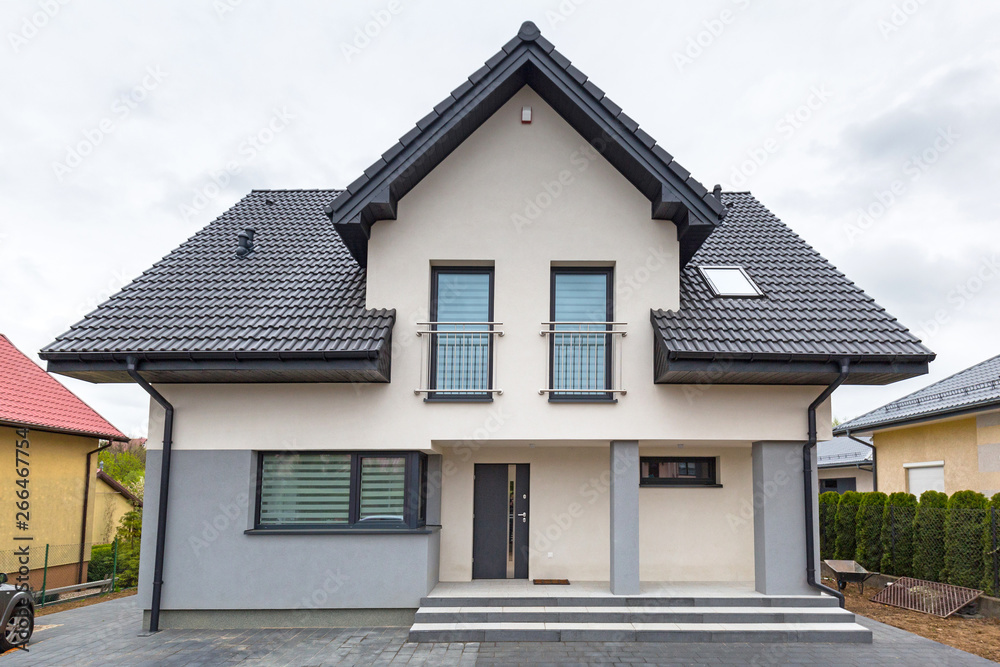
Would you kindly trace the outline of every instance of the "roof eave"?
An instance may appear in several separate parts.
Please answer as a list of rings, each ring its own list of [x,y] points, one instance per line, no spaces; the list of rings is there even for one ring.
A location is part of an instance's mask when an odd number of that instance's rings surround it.
[[[898,419],[885,420],[852,427],[851,421],[834,428],[833,435],[869,435],[877,431],[913,425],[950,418],[964,416],[993,409],[1000,409],[1000,399],[992,399],[982,402],[957,408],[945,409]]]
[[[129,438],[123,434],[74,429],[45,424],[16,420],[8,420],[0,419],[0,426],[16,428],[25,428],[32,430],[98,439],[121,442],[128,442]]]

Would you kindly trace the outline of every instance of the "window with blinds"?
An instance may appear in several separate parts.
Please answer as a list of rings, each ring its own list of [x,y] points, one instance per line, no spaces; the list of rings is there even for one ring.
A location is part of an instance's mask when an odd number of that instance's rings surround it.
[[[307,453],[269,454],[263,456],[260,495],[260,525],[316,525],[347,524],[349,519],[351,480],[351,454]]]
[[[388,520],[403,521],[405,500],[405,459],[401,457],[362,457],[360,467],[360,498],[359,521],[369,521]]]
[[[640,457],[640,486],[717,486],[716,461],[715,457]]]
[[[609,388],[610,337],[606,332],[610,330],[606,323],[612,320],[611,285],[611,269],[584,270],[555,268],[552,275],[552,319],[554,332],[551,336],[551,387],[559,391],[553,393],[554,397],[576,397],[599,398],[592,391]]]
[[[427,456],[420,452],[391,452],[387,453],[355,452],[261,452],[258,461],[258,484],[256,528],[369,528],[373,527],[416,528],[425,524],[425,512]]]

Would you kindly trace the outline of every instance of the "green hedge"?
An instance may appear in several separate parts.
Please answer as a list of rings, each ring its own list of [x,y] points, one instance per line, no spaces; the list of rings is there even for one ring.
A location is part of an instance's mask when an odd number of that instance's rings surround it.
[[[944,493],[928,489],[920,497],[914,521],[914,545],[913,576],[920,579],[935,581],[941,581],[945,563],[945,518],[948,496]]]
[[[883,553],[879,570],[880,572],[897,576],[912,576],[913,566],[913,541],[914,521],[917,509],[917,499],[913,494],[902,492],[896,492],[889,495],[883,512],[881,541]]]
[[[973,491],[959,491],[952,495],[948,500],[945,524],[945,567],[947,582],[953,585],[975,588],[981,584],[983,575],[983,554],[982,541],[983,523],[988,502],[983,494]]]
[[[835,546],[835,554],[837,559],[854,560],[856,548],[856,519],[858,508],[862,495],[853,491],[847,491],[841,494],[835,518],[835,529],[836,533]]]
[[[94,545],[91,549],[91,558],[88,567],[88,576],[87,581],[99,581],[108,579],[112,576],[113,564],[113,544],[104,544],[102,545]]]
[[[996,493],[989,501],[983,524],[982,538],[984,574],[980,587],[988,595],[995,596],[999,593],[994,585],[993,521],[991,516],[996,513],[998,543],[1000,540],[1000,493]]]
[[[833,559],[836,554],[836,526],[835,522],[837,509],[841,495],[834,491],[829,491],[819,495],[819,519],[821,559]]]
[[[868,492],[861,494],[861,500],[856,518],[856,556],[854,560],[870,571],[878,571],[881,563],[882,553],[881,535],[882,531],[882,520],[884,509],[888,496],[881,492]]]

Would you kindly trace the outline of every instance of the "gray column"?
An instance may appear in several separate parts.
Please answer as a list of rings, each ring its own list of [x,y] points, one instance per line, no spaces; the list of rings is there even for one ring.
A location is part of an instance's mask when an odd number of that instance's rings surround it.
[[[640,593],[639,556],[639,512],[638,503],[639,481],[639,457],[637,441],[611,441],[610,453],[611,482],[610,511],[610,582],[611,592],[616,595],[633,595]]]
[[[752,448],[755,579],[755,587],[758,592],[771,595],[816,594],[816,590],[806,583],[806,549],[805,515],[802,462],[802,442],[754,442]],[[818,550],[817,497],[813,492],[815,544]],[[813,461],[813,488],[816,488],[815,457]],[[818,553],[813,553],[814,562],[818,562]]]

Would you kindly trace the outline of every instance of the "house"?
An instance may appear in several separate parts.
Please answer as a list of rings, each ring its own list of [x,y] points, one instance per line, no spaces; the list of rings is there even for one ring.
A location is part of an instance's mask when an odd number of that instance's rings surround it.
[[[841,436],[817,444],[817,462],[819,482],[819,493],[830,491],[841,493],[848,491],[869,492],[874,490],[874,470],[873,451],[870,443]]]
[[[40,591],[44,579],[48,589],[85,582],[95,516],[97,451],[113,441],[128,441],[127,437],[15,347],[7,337],[0,333],[0,456],[5,462],[0,471],[0,500],[7,513],[0,525],[0,569],[7,574],[11,583],[26,584]]]
[[[834,430],[837,434],[872,437],[878,463],[878,490],[888,493],[908,492],[918,496],[925,490],[937,490],[950,494],[962,490],[975,490],[990,496],[1000,491],[1000,356],[996,356],[840,425]]]
[[[647,618],[677,619],[678,604],[742,604],[754,638],[817,640],[831,635],[790,625],[787,631],[751,623],[771,603],[797,606],[785,619],[825,621],[844,640],[870,641],[870,634],[817,585],[815,441],[830,438],[830,395],[841,383],[882,384],[924,374],[934,354],[747,192],[708,191],[527,22],[520,32],[344,190],[255,190],[41,351],[51,371],[95,382],[138,382],[151,396],[140,600],[149,628],[212,626],[410,625],[414,639],[675,638],[679,628],[595,628],[594,604],[655,604]],[[544,629],[544,602],[581,607],[573,626]],[[540,622],[517,630],[494,624],[512,612]],[[531,585],[542,580],[571,582],[568,587]],[[716,638],[747,637],[728,629]]]
[[[123,516],[134,509],[142,507],[142,500],[126,487],[99,468],[96,475],[97,479],[93,528],[91,540],[92,544],[106,544],[113,541]]]

